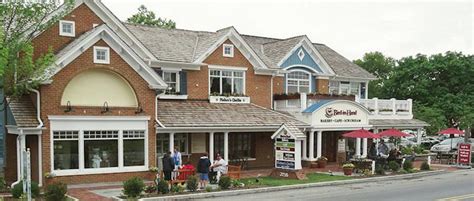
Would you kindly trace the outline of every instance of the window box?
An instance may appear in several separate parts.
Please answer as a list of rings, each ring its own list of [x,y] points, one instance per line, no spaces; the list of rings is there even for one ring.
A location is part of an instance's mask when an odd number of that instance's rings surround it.
[[[209,98],[210,103],[229,103],[242,104],[246,104],[250,103],[250,97],[242,96],[232,96],[214,95],[210,95]]]
[[[355,97],[354,95],[332,94],[325,94],[315,93],[306,94],[308,99],[317,100],[336,99],[344,100],[348,100],[355,101]],[[300,93],[293,93],[291,94],[278,94],[274,95],[274,100],[285,100],[300,99]]]
[[[393,110],[391,109],[379,109],[379,114],[386,115],[388,115],[393,114]]]

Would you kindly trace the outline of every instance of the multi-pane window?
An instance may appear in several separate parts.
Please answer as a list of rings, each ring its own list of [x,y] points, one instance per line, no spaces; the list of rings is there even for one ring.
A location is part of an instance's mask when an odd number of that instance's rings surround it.
[[[79,169],[79,150],[78,146],[79,142],[79,131],[53,131],[54,161],[54,170],[58,170]]]
[[[169,151],[169,135],[168,133],[164,134],[160,133],[161,134],[157,134],[157,139],[156,148],[157,154],[158,156],[162,156]],[[188,134],[182,133],[178,134],[174,134],[174,146],[177,147],[182,154],[186,154],[189,153],[188,148]]]
[[[287,92],[288,94],[297,93],[309,93],[310,91],[310,74],[305,72],[299,71],[292,71],[294,72],[290,72],[287,76]]]
[[[109,55],[109,48],[107,47],[102,47],[94,46],[94,63],[107,64],[111,63],[110,62]]]
[[[359,90],[360,92],[359,88],[360,84],[357,82],[351,82],[350,87],[350,93],[348,94],[355,95],[359,95]]]
[[[339,81],[329,81],[329,93],[332,94],[339,94]]]
[[[179,92],[179,72],[173,72],[163,71],[163,78],[166,83],[168,86],[167,93],[171,94],[175,94],[175,93]]]
[[[99,168],[118,167],[118,144],[119,132],[116,130],[102,130],[98,131],[94,130],[92,131],[84,131],[84,160],[85,168]]]
[[[341,81],[340,83],[340,87],[339,94],[343,94],[345,95],[350,93],[350,82]]]
[[[223,47],[223,56],[226,57],[233,57],[234,55],[234,46],[231,44],[224,44]]]
[[[145,131],[141,130],[126,130],[124,131],[123,132],[123,156],[124,166],[142,166],[145,164],[145,160],[144,156],[145,150],[144,146],[145,142]]]
[[[254,146],[253,142],[255,141],[253,134],[247,133],[228,133],[229,141],[228,139],[229,147],[229,159],[231,160],[235,159],[248,158],[255,158]],[[222,157],[224,154],[224,133],[214,133],[214,152],[217,156],[218,152]]]
[[[65,36],[74,37],[75,35],[75,23],[74,21],[70,21],[60,20],[59,25],[60,23],[59,30],[61,36]]]
[[[352,95],[360,95],[361,91],[360,86],[361,84],[358,82],[338,81],[330,81],[329,84],[329,93],[332,94]]]
[[[245,80],[244,71],[221,70],[210,70],[210,92],[211,94],[215,93],[220,94],[236,94],[241,95],[245,94],[244,88],[245,82]]]

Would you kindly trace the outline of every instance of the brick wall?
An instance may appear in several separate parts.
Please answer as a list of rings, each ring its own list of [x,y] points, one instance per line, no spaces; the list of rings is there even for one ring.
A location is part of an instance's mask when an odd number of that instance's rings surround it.
[[[223,57],[223,44],[211,54],[207,57],[204,63],[211,65],[217,65],[247,68],[246,75],[246,95],[250,97],[252,103],[269,108],[271,107],[271,76],[265,75],[256,75],[252,65],[240,51],[237,47],[234,47],[234,57]],[[200,71],[188,71],[187,75],[188,99],[208,99],[209,89],[209,71],[207,66],[202,66]],[[231,40],[226,40],[224,44],[232,44]]]
[[[67,15],[62,19],[75,22],[75,37],[68,37],[59,35],[59,22],[56,23],[51,27],[46,30],[38,36],[32,41],[34,48],[34,54],[36,59],[40,55],[45,54],[51,47],[54,53],[56,53],[62,49],[76,38],[80,36],[85,32],[89,31],[93,28],[93,24],[102,24],[102,21],[87,5],[83,4],[72,11]]]
[[[43,172],[51,172],[50,162],[51,164],[50,151],[50,123],[48,119],[48,115],[107,116],[151,116],[148,125],[148,143],[149,148],[148,153],[149,166],[155,166],[155,149],[156,137],[154,125],[154,118],[155,94],[154,90],[148,88],[148,83],[141,78],[111,47],[110,52],[110,64],[93,64],[93,47],[90,48],[54,76],[51,84],[41,86],[41,117],[46,128],[43,132]],[[60,105],[62,93],[70,80],[80,73],[90,69],[105,69],[110,70],[120,75],[127,80],[135,92],[140,106],[143,108],[143,112],[139,114],[135,114],[136,108],[132,107],[119,107],[111,108],[110,112],[103,114],[101,113],[102,107],[73,107],[73,111],[69,112],[65,112],[66,107]],[[71,183],[101,182],[108,181],[122,181],[126,178],[133,175],[137,175],[137,173],[124,173],[123,175],[117,174],[106,174],[77,176],[65,177],[68,179],[59,179]],[[94,44],[101,46],[109,46],[102,40]]]

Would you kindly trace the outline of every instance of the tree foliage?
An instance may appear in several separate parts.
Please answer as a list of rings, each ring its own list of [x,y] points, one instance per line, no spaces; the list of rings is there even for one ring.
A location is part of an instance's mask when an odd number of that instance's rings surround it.
[[[369,88],[369,98],[375,97],[382,98],[389,98],[384,96],[384,95],[381,91],[384,85],[384,81],[389,78],[390,74],[393,70],[396,64],[396,62],[393,58],[384,56],[381,52],[370,52],[365,54],[364,54],[363,58],[355,60],[354,63],[360,66],[369,72],[375,75],[375,76],[380,79],[369,82],[368,90]]]
[[[67,13],[68,13],[74,4],[73,1],[66,1],[62,10],[57,10],[57,5],[54,3],[36,3],[33,1],[8,1],[0,5],[0,23],[2,28],[0,35],[0,63],[2,68],[0,72],[3,82],[4,92],[6,96],[20,96],[30,89],[35,88],[43,80],[39,79],[49,65],[53,64],[54,58],[52,50],[42,55],[33,55],[34,49],[32,41],[35,36],[50,27]]]
[[[153,11],[149,11],[144,5],[141,5],[138,9],[138,13],[137,13],[133,15],[129,18],[128,17],[127,22],[135,24],[145,25],[154,26],[167,29],[175,29],[177,24],[173,21],[169,19],[162,18],[158,17],[158,19]]]

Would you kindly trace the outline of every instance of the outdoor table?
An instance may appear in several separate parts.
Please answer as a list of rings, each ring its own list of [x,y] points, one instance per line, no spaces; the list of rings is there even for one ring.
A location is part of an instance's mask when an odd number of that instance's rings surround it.
[[[362,172],[367,169],[370,170],[372,169],[372,161],[374,160],[363,158],[354,158],[349,160],[355,166],[354,170],[357,172]]]

